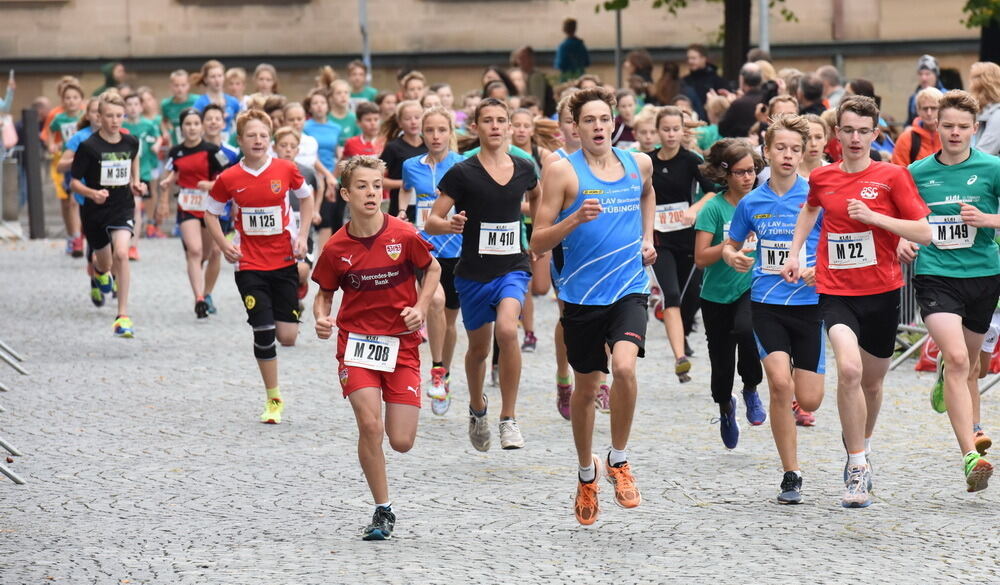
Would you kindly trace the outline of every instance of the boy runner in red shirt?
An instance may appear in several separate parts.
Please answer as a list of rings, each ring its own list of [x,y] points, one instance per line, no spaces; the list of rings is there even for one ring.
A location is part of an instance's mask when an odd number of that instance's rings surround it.
[[[926,218],[929,212],[906,169],[889,163],[871,161],[869,152],[878,132],[879,111],[873,99],[863,96],[850,96],[838,106],[836,130],[844,147],[843,162],[812,171],[808,198],[799,215],[788,260],[781,273],[787,282],[796,282],[800,276],[799,253],[822,210],[822,227],[817,251],[816,280],[821,312],[836,359],[838,372],[837,400],[848,457],[842,506],[861,509],[871,504],[871,467],[867,461],[871,438],[882,401],[882,386],[894,349],[903,280],[896,249],[900,237],[927,245],[932,233]]]
[[[421,382],[419,348],[421,341],[419,331],[440,278],[440,266],[430,254],[431,245],[421,238],[413,226],[381,212],[382,184],[385,163],[373,156],[358,156],[347,160],[340,178],[340,194],[346,200],[351,213],[351,220],[327,241],[315,266],[312,278],[320,287],[313,307],[318,338],[329,339],[338,327],[336,356],[343,395],[350,400],[359,429],[358,456],[376,505],[372,521],[362,534],[365,541],[390,539],[395,521],[388,493],[385,459],[382,449],[383,435],[387,435],[392,448],[398,452],[407,452],[414,444],[421,402]],[[334,293],[338,288],[344,291],[336,322],[330,316]],[[417,269],[425,272],[419,296],[416,289]],[[384,423],[382,417],[382,403],[386,404]]]
[[[309,222],[301,222],[296,233],[288,198],[288,192],[300,200],[301,215],[310,218],[313,212],[313,191],[305,182],[294,162],[273,158],[269,154],[272,127],[270,117],[260,110],[248,110],[237,116],[236,127],[239,146],[244,155],[241,162],[223,171],[212,186],[204,218],[207,228],[226,259],[236,265],[235,280],[248,314],[248,322],[253,329],[254,352],[267,394],[265,409],[260,418],[263,423],[279,424],[284,406],[279,389],[276,340],[286,346],[294,345],[298,330],[299,315],[297,294],[298,280],[296,261],[306,255]],[[218,221],[230,200],[240,209],[235,219],[236,237],[230,242],[226,238]]]

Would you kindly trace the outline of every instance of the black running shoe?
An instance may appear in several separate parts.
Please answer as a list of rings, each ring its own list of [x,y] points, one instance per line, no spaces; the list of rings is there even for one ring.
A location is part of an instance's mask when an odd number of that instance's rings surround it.
[[[778,502],[784,504],[798,504],[802,502],[801,490],[802,486],[802,478],[793,471],[789,471],[784,473],[780,487],[781,491],[777,498]]]
[[[388,540],[391,536],[394,526],[395,520],[395,516],[389,508],[377,507],[373,515],[372,522],[365,529],[363,535],[363,540],[369,541],[374,540]]]
[[[209,306],[207,302],[203,300],[198,300],[195,304],[194,310],[198,319],[204,319],[208,317],[209,313]]]

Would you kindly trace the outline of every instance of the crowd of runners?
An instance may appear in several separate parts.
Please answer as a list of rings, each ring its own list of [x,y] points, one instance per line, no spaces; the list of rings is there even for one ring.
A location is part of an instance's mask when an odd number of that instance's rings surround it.
[[[797,457],[797,426],[813,426],[823,398],[827,339],[834,355],[837,399],[845,454],[843,507],[860,509],[873,503],[873,438],[898,327],[905,264],[910,264],[922,319],[941,351],[943,367],[934,403],[947,410],[957,440],[967,492],[984,490],[994,468],[984,457],[992,443],[983,429],[978,384],[1000,329],[995,312],[1000,294],[998,121],[990,119],[1000,99],[1000,66],[978,62],[970,73],[970,91],[944,90],[936,61],[927,55],[918,62],[919,85],[902,135],[881,115],[873,84],[861,78],[844,83],[832,66],[811,72],[774,68],[765,54],[743,66],[738,89],[717,77],[703,47],[690,47],[685,78],[671,66],[652,84],[652,61],[641,50],[628,55],[629,88],[615,88],[590,73],[556,84],[535,68],[530,46],[514,51],[511,67],[486,69],[481,86],[462,95],[416,71],[402,71],[394,91],[376,91],[362,62],[350,62],[343,77],[325,67],[307,95],[282,95],[277,69],[262,63],[251,74],[211,59],[196,72],[174,71],[169,76],[171,95],[158,100],[149,89],[125,86],[117,66],[109,70],[108,85],[88,99],[78,80],[66,76],[58,85],[59,101],[42,126],[73,257],[84,257],[92,304],[117,303],[113,335],[129,339],[138,333],[129,313],[130,262],[138,261],[141,238],[165,237],[171,226],[181,241],[195,319],[211,319],[222,258],[233,264],[266,397],[261,422],[279,424],[286,404],[280,390],[277,345],[293,346],[309,309],[320,339],[335,338],[335,368],[358,425],[358,456],[377,508],[363,538],[389,539],[394,526],[382,441],[401,453],[413,447],[424,393],[435,415],[446,414],[455,396],[468,397],[468,439],[479,452],[491,449],[495,427],[501,449],[523,449],[532,432],[518,426],[517,405],[523,357],[542,344],[554,344],[553,403],[570,425],[578,459],[574,512],[581,525],[598,520],[600,478],[610,481],[615,502],[628,509],[641,505],[641,494],[627,456],[638,389],[636,371],[651,317],[663,323],[672,355],[647,357],[671,360],[679,384],[700,376],[709,381],[723,447],[733,450],[740,440],[739,408],[751,426],[769,421],[782,468],[777,500],[788,505],[802,502],[803,476]],[[561,317],[554,332],[535,331],[533,304],[556,297]],[[690,343],[699,316],[708,344],[710,371],[692,370]],[[598,412],[610,414],[611,450],[596,453],[591,439]],[[460,321],[468,337],[463,381],[451,376]],[[489,405],[484,387],[489,379],[499,386],[500,405]],[[768,409],[757,392],[767,377]],[[420,360],[424,342],[432,363]]]

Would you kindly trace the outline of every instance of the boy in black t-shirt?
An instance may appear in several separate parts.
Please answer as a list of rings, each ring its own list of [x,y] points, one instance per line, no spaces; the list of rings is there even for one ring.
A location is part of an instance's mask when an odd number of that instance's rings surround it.
[[[139,167],[139,142],[134,136],[121,134],[121,128],[125,113],[125,102],[115,90],[109,90],[99,97],[100,130],[81,144],[73,160],[71,190],[87,198],[80,210],[85,238],[94,254],[95,277],[102,292],[107,295],[113,291],[112,267],[114,267],[118,285],[118,312],[114,327],[114,335],[131,339],[134,335],[133,324],[128,315],[128,297],[130,281],[128,254],[130,242],[134,229],[134,197],[143,195],[147,188],[140,180]]]
[[[520,349],[517,337],[517,325],[530,277],[530,262],[522,241],[521,203],[526,192],[533,207],[540,197],[540,190],[533,162],[507,154],[507,138],[510,127],[509,112],[505,102],[487,97],[476,108],[474,120],[482,149],[477,155],[453,166],[439,182],[439,194],[424,229],[431,235],[458,233],[463,235],[462,253],[455,269],[455,286],[461,300],[463,319],[469,340],[465,363],[470,394],[470,439],[477,450],[486,452],[490,445],[490,434],[486,418],[487,403],[483,390],[486,362],[493,340],[492,322],[496,321],[496,338],[500,348],[500,382],[502,401],[500,417],[500,439],[502,449],[523,448],[524,442],[515,418],[515,409],[521,369]],[[448,220],[447,215],[454,205],[456,214]]]

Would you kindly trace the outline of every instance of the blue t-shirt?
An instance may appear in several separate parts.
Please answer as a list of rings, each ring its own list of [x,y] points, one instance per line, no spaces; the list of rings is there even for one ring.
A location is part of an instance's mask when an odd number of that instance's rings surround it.
[[[430,210],[437,198],[437,185],[446,172],[455,164],[464,160],[463,155],[450,151],[442,161],[433,166],[428,163],[426,154],[418,155],[404,161],[402,168],[403,190],[413,189],[416,193],[417,220],[418,226],[422,226],[426,219],[426,215]],[[429,235],[421,229],[420,236],[433,245],[432,255],[437,258],[459,258],[461,254],[462,242],[462,234]]]
[[[807,286],[803,280],[793,284],[787,283],[780,274],[781,268],[787,258],[799,213],[808,196],[809,184],[803,177],[797,177],[792,189],[782,196],[777,195],[766,182],[749,193],[738,204],[730,224],[729,237],[736,241],[745,241],[752,231],[757,237],[757,254],[753,270],[753,283],[751,289],[751,300],[759,303],[779,305],[810,305],[819,303],[815,286]],[[804,257],[799,260],[802,267],[815,265],[821,222],[817,221],[806,242]]]
[[[234,133],[234,123],[236,115],[242,110],[242,104],[234,96],[227,94],[223,94],[225,102],[225,117],[224,142],[230,134]],[[212,103],[211,98],[206,94],[202,95],[194,102],[193,107],[203,112],[206,106]]]
[[[75,153],[78,149],[81,143],[87,139],[93,134],[94,130],[93,126],[87,126],[74,134],[65,144],[65,150]],[[71,194],[80,206],[85,203],[85,198],[81,195],[75,192]],[[68,191],[69,177],[69,173],[66,173],[66,188]],[[85,183],[84,178],[80,181]]]
[[[559,213],[558,222],[577,212],[585,199],[598,199],[604,209],[596,219],[578,226],[564,238],[561,244],[561,266],[557,266],[559,298],[566,302],[587,305],[610,305],[629,294],[649,294],[649,279],[642,262],[643,221],[640,202],[643,189],[638,167],[632,154],[616,148],[611,149],[625,168],[622,178],[612,182],[603,181],[592,174],[582,149],[568,156],[578,179],[577,198],[569,208]]]
[[[303,129],[304,133],[315,138],[318,144],[318,158],[325,168],[333,172],[336,164],[336,156],[341,130],[340,126],[331,122],[319,122],[311,119],[306,121]]]

